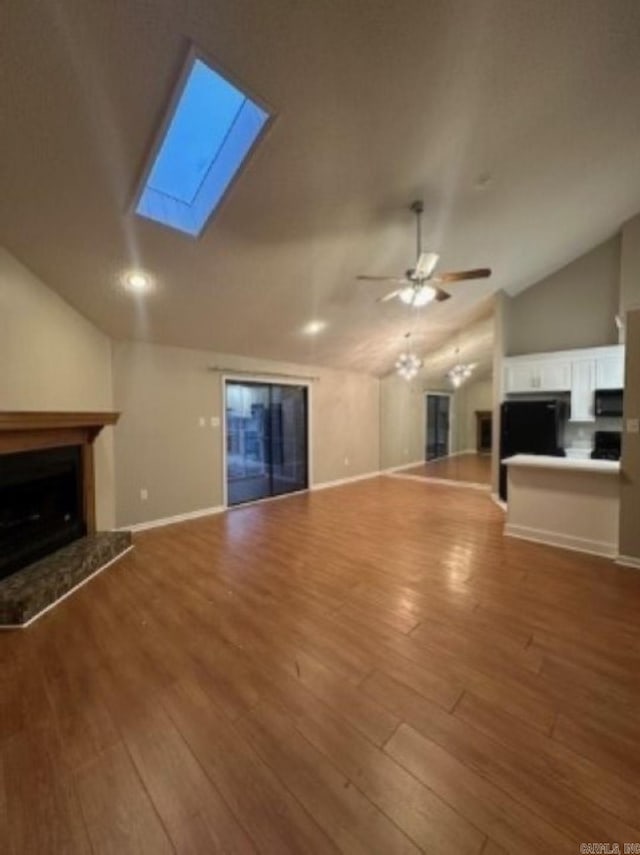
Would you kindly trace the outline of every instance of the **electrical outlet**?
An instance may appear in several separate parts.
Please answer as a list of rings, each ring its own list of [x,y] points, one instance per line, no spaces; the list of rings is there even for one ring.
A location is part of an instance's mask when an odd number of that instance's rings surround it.
[[[350,460],[348,456],[345,456],[344,460],[344,464],[345,466],[349,466],[350,462]]]
[[[148,500],[148,490],[145,488],[141,488],[140,491],[140,498],[143,502]]]
[[[220,418],[216,416],[212,416],[210,420],[210,424],[212,428],[216,428],[220,427]]]
[[[636,418],[627,419],[626,426],[627,433],[632,434],[638,434],[640,431],[640,420]]]
[[[206,424],[206,420],[205,417],[200,417],[199,420],[199,426],[200,428],[204,428]]]

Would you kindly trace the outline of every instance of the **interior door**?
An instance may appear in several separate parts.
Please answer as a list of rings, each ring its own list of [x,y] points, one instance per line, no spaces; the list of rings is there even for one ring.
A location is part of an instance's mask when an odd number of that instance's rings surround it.
[[[225,391],[226,421],[226,457],[227,499],[230,506],[304,489],[308,486],[308,421],[307,390],[305,386],[238,381],[227,381]]]
[[[427,411],[426,416],[426,460],[432,460],[449,455],[450,404],[451,400],[450,395],[440,394],[428,394],[426,400]]]

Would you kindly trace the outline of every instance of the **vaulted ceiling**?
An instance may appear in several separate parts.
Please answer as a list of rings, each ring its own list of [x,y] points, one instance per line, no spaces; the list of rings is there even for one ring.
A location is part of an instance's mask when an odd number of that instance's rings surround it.
[[[388,370],[409,327],[423,352],[439,347],[456,329],[486,312],[486,300],[497,288],[517,292],[606,238],[640,208],[640,3],[633,0],[195,0],[24,0],[4,4],[1,28],[0,241],[68,301],[112,336],[379,372]],[[191,42],[274,108],[277,119],[202,237],[197,241],[133,216],[133,193]],[[355,274],[403,272],[414,260],[414,230],[407,204],[419,196],[425,200],[425,244],[441,252],[443,270],[488,265],[495,271],[490,281],[457,284],[452,300],[412,314],[400,305],[375,303],[386,287],[355,282]],[[123,292],[117,281],[123,269],[142,265],[157,278],[156,292],[140,301]],[[312,318],[327,321],[325,332],[311,338],[300,331]]]

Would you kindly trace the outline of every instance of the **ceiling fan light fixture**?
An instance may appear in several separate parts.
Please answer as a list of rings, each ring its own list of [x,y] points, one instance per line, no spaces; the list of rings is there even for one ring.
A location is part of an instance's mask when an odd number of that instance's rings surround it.
[[[414,294],[413,305],[416,307],[422,307],[433,301],[436,296],[436,290],[431,286],[427,285],[422,285],[418,290],[417,288]]]
[[[413,305],[416,292],[414,286],[408,286],[403,288],[399,291],[398,295],[401,301],[407,305]]]

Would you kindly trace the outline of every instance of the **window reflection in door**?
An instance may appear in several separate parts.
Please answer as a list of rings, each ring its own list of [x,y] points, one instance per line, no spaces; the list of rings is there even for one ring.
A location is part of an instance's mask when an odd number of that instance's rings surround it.
[[[304,386],[251,382],[227,381],[225,390],[226,404],[226,422],[227,490],[228,504],[233,505],[303,489],[308,485],[307,461],[307,390]]]

